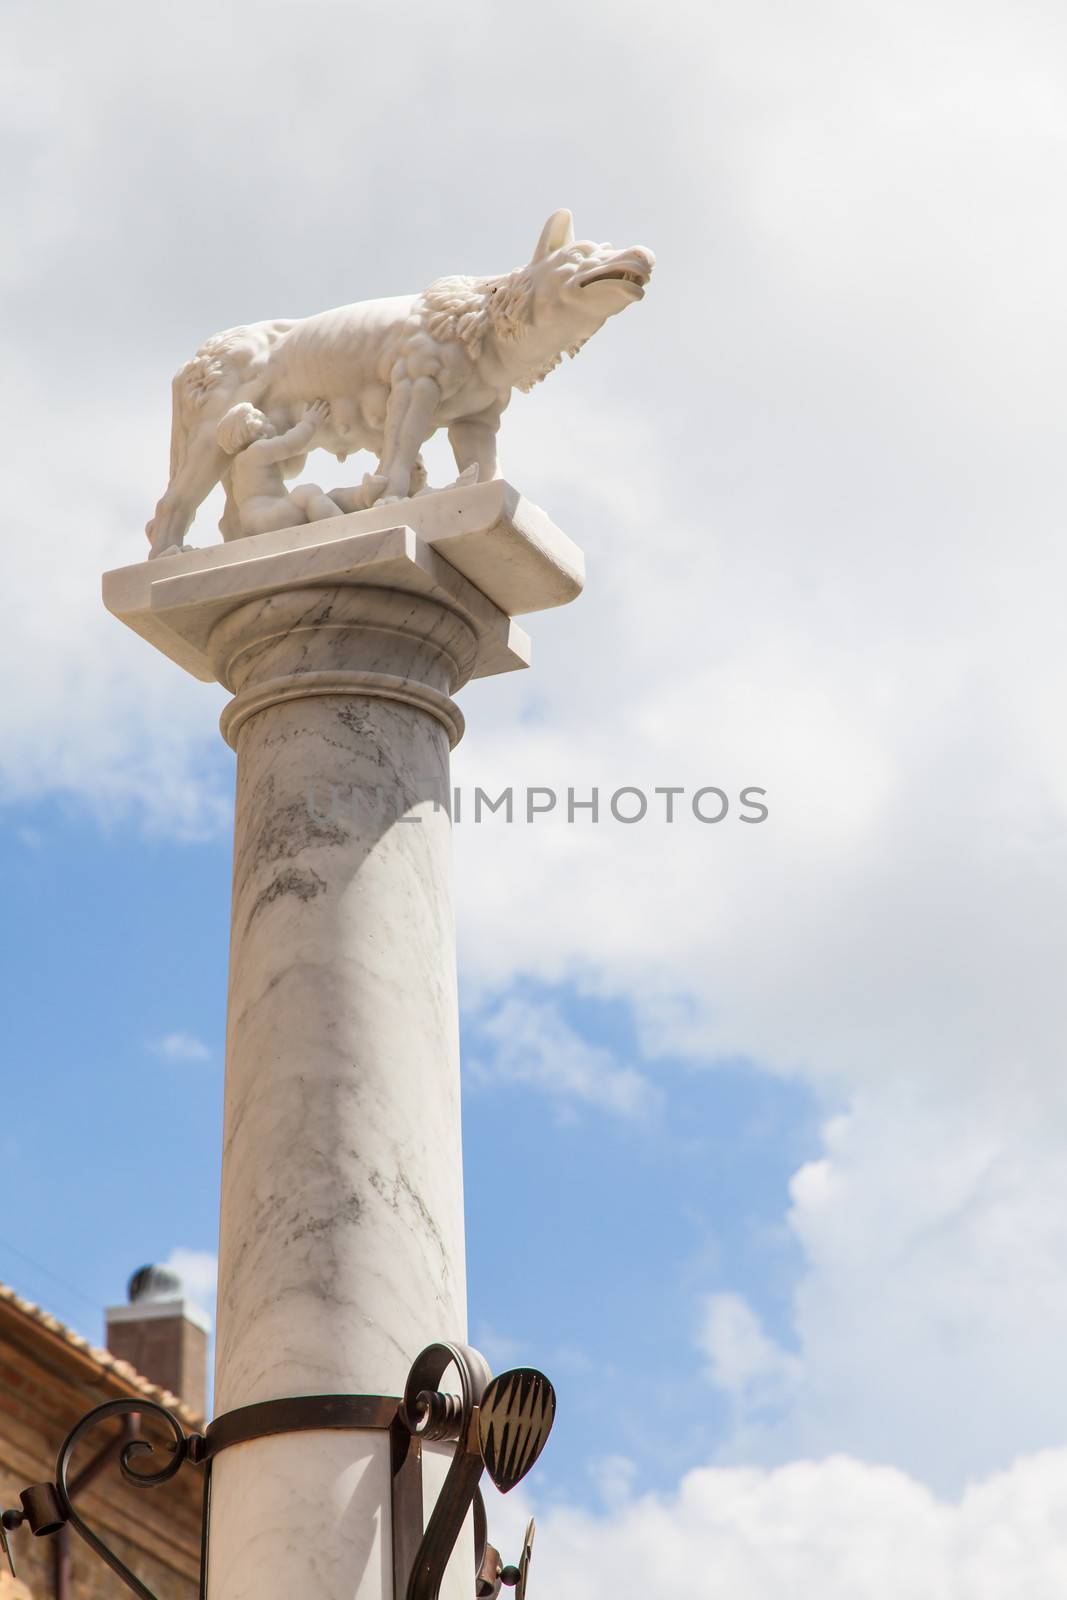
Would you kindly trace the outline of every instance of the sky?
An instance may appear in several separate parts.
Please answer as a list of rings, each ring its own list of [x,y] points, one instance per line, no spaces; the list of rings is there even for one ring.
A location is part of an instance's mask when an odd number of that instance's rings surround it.
[[[535,1475],[490,1515],[494,1540],[513,1559],[527,1513],[539,1517],[532,1596],[731,1595],[738,1600],[1050,1600],[1067,1589],[1067,1081],[1063,1069],[1067,658],[1062,647],[1067,113],[1067,14],[1038,0],[812,0],[449,6],[14,4],[0,100],[8,248],[1,259],[6,614],[0,636],[0,852],[5,1026],[0,1277],[92,1338],[137,1265],[172,1260],[210,1311],[216,1236],[233,769],[216,727],[223,691],[193,682],[101,610],[99,573],[142,557],[142,527],[166,481],[170,376],[213,331],[520,264],[557,206],[572,208],[579,237],[652,247],[659,261],[647,295],[506,414],[500,438],[503,473],[587,551],[588,589],[576,605],[531,619],[533,670],[469,685],[454,780],[465,790],[721,788],[733,803],[721,822],[560,815],[455,825],[471,1334],[496,1367],[530,1361],[557,1381],[560,1420]],[[483,1151],[502,1117],[519,1131],[506,1185]],[[767,820],[746,826],[735,798],[749,785],[766,790]],[[192,542],[217,538],[209,503]]]

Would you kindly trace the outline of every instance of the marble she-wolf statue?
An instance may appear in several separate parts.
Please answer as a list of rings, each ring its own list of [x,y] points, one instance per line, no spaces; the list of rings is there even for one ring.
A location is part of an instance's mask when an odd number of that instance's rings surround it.
[[[313,443],[343,459],[354,450],[367,449],[378,455],[378,471],[364,480],[363,503],[399,501],[425,480],[420,448],[439,428],[446,427],[459,472],[483,481],[497,476],[496,433],[513,389],[528,390],[554,368],[565,353],[573,355],[607,319],[642,297],[654,264],[652,252],[639,246],[625,249],[574,239],[571,213],[561,209],[548,218],[530,263],[500,277],[451,276],[437,280],[421,294],[365,301],[302,319],[263,322],[223,332],[208,340],[174,378],[170,482],[146,530],[153,557],[180,546],[200,503],[220,480],[227,487],[227,504],[220,525],[224,538],[238,537],[244,529],[228,483],[232,461],[219,439],[219,424],[236,405],[259,410],[279,436],[294,428],[311,408],[321,420],[309,445],[283,463],[284,477],[298,475]],[[337,491],[346,510],[353,508],[355,491]]]

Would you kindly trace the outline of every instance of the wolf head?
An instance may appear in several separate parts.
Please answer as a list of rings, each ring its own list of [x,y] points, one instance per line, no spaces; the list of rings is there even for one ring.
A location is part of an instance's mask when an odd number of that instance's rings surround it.
[[[654,266],[653,252],[639,246],[617,251],[612,245],[574,240],[572,213],[561,209],[548,219],[530,263],[495,279],[454,276],[436,280],[422,296],[426,330],[439,342],[462,341],[472,358],[479,361],[491,340],[497,363],[502,365],[512,386],[527,390],[554,368],[564,353],[574,354],[608,318],[641,298]]]
[[[560,209],[547,220],[530,263],[504,278],[488,282],[488,310],[500,352],[509,366],[514,366],[516,387],[529,388],[555,366],[564,353],[574,354],[608,318],[643,298],[655,261],[652,252],[640,245],[617,251],[612,245],[575,240],[571,212]]]
[[[612,245],[575,240],[572,213],[561,209],[548,218],[528,268],[536,297],[599,327],[607,318],[642,298],[656,260],[650,250],[639,246],[617,251]]]

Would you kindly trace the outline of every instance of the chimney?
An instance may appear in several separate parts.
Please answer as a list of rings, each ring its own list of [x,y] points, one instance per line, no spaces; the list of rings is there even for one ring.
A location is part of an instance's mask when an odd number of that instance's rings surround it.
[[[179,1396],[199,1418],[205,1415],[209,1322],[202,1312],[184,1300],[182,1279],[170,1268],[150,1265],[135,1271],[128,1284],[128,1304],[106,1309],[106,1346],[112,1355],[128,1362],[154,1384]]]

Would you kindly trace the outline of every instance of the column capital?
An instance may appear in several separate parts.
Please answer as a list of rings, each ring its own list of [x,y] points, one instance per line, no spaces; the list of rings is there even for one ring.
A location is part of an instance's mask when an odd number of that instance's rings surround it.
[[[584,581],[584,557],[576,545],[509,484],[499,481],[446,490],[300,527],[250,537],[116,569],[103,575],[103,602],[112,613],[198,679],[237,687],[231,680],[232,665],[222,644],[241,626],[231,619],[254,603],[281,622],[280,598],[304,590],[354,590],[365,597],[369,625],[384,605],[367,591],[389,591],[423,601],[422,616],[429,620],[434,604],[463,622],[473,641],[453,683],[529,666],[531,641],[513,617],[563,604],[578,597]],[[346,601],[350,627],[357,621],[350,601]]]
[[[312,697],[353,695],[401,702],[430,715],[443,725],[454,748],[465,730],[461,711],[450,697],[470,679],[479,661],[480,640],[471,616],[439,594],[342,582],[293,588],[245,601],[221,616],[211,629],[206,648],[216,679],[235,694],[219,722],[224,738],[236,750],[239,733],[249,718],[273,706]]]

